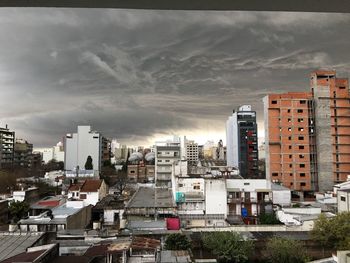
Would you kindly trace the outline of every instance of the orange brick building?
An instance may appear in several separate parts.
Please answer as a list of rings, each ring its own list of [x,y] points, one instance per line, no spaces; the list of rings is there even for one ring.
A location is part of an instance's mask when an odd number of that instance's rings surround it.
[[[295,191],[304,192],[324,191],[331,190],[334,183],[345,181],[350,171],[350,99],[347,79],[337,79],[334,71],[316,71],[311,74],[311,92],[293,92],[282,94],[270,94],[264,98],[266,160],[266,176],[273,181],[281,182],[285,186]]]

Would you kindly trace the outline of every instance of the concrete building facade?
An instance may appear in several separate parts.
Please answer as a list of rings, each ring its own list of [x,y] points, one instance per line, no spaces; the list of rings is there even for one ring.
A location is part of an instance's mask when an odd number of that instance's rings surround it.
[[[256,112],[252,110],[251,105],[243,105],[233,112],[232,116],[230,116],[226,123],[226,133],[227,155],[227,165],[230,166],[238,167],[243,178],[259,178],[258,163],[258,144],[257,133]]]
[[[188,165],[197,165],[197,164],[199,160],[199,150],[198,143],[197,143],[193,141],[189,140],[190,141],[186,141],[186,155],[188,163]]]
[[[76,170],[78,166],[80,170],[84,170],[85,166],[88,156],[91,156],[93,165],[93,170],[100,171],[101,167],[103,147],[102,149],[102,135],[98,132],[92,131],[90,126],[78,126],[77,133],[67,134],[65,138],[65,170]]]
[[[155,166],[155,183],[157,187],[164,187],[171,188],[172,184],[172,180],[173,164],[182,158],[180,157],[181,151],[181,143],[180,138],[176,137],[171,141],[161,142],[156,143]]]
[[[29,143],[26,141],[22,139],[17,139],[15,140],[14,149],[14,156],[13,165],[17,167],[30,168],[31,164],[32,155],[33,149],[33,144]]]
[[[346,181],[347,176],[350,172],[350,99],[348,79],[340,78],[336,78],[336,71],[316,71],[311,74],[310,83],[315,105],[316,127],[317,161],[319,186],[320,190],[331,190],[334,184]]]
[[[7,168],[12,167],[13,163],[14,155],[15,133],[15,132],[10,130],[6,124],[5,128],[0,128],[0,168]]]

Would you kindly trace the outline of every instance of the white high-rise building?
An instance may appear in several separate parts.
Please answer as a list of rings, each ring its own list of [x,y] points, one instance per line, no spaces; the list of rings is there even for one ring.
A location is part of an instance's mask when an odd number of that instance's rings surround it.
[[[100,171],[101,166],[102,152],[102,135],[96,131],[92,131],[90,126],[78,126],[77,133],[67,134],[65,138],[65,170],[69,170],[73,171],[77,169],[78,166],[80,170],[85,170],[85,164],[89,155],[92,158],[93,170]]]
[[[162,142],[156,142],[155,165],[155,182],[157,187],[161,187],[172,188],[172,178],[173,164],[181,159],[181,138],[174,136],[174,139]]]

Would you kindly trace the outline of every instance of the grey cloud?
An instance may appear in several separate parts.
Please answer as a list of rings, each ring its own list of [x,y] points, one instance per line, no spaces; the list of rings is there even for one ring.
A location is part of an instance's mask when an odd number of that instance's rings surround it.
[[[125,10],[1,9],[0,17],[0,125],[8,124],[37,146],[52,145],[67,132],[74,131],[77,124],[92,124],[94,128],[109,136],[120,138],[126,142],[143,143],[156,134],[176,133],[181,130],[195,131],[203,129],[210,123],[223,134],[225,121],[231,110],[241,104],[252,104],[258,112],[259,122],[263,119],[261,98],[270,92],[281,92],[297,90],[308,90],[308,74],[314,69],[326,67],[338,70],[341,75],[347,77],[350,70],[349,37],[350,14],[324,14],[261,12],[192,12]]]

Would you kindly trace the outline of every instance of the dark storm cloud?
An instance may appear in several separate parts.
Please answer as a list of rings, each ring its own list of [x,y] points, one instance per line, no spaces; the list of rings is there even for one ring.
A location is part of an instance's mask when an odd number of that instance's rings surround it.
[[[164,134],[203,129],[203,125],[211,124],[213,132],[224,132],[225,121],[233,108],[241,104],[252,104],[258,112],[259,121],[263,119],[261,98],[270,92],[308,90],[308,75],[313,69],[324,68],[336,69],[341,76],[347,77],[350,69],[349,37],[350,14],[326,14],[263,12],[198,12],[130,10],[0,9],[0,107],[1,125],[8,123],[20,136],[32,141],[37,146],[52,145],[66,133],[75,131],[77,124],[89,124],[108,136],[120,138],[124,142],[145,143],[156,134]]]

